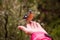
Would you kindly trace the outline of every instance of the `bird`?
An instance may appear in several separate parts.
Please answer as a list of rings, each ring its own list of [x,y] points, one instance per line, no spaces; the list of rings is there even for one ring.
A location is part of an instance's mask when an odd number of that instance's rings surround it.
[[[25,14],[23,18],[26,19],[26,22],[29,23],[33,20],[34,16],[34,12],[33,14],[32,10],[29,10],[27,14]]]

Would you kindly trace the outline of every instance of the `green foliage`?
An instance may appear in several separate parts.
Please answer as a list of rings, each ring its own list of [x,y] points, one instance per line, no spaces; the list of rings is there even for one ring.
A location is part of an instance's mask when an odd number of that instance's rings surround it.
[[[0,5],[2,5],[2,0],[0,0]]]
[[[8,24],[6,26],[7,27],[7,30],[8,32],[7,32],[8,37],[7,37],[8,40],[29,40],[29,37],[23,32],[17,29],[17,26],[20,25],[21,23],[24,24],[24,22],[23,23],[19,21],[24,20],[22,18],[28,9],[32,7],[33,10],[37,10],[37,11],[40,11],[40,14],[37,13],[38,15],[37,14],[34,20],[36,20],[36,21],[39,20],[39,22],[41,21],[42,18],[42,23],[44,23],[44,28],[45,28],[45,30],[49,33],[49,35],[51,35],[53,37],[54,40],[60,40],[60,3],[59,3],[59,0],[18,0],[18,1],[15,1],[15,0],[11,0],[11,1],[7,0],[7,3],[6,0],[4,0],[4,2],[2,0],[0,0],[0,5],[3,5],[4,8],[0,11],[2,13],[0,14],[0,40],[3,40],[6,39],[5,37],[6,30],[5,30],[5,22],[6,22],[5,17],[6,16],[5,14],[5,10],[8,15],[7,15],[8,16]],[[38,5],[41,5],[39,6],[39,10],[36,9],[34,7],[38,7]],[[22,7],[23,4],[24,8]],[[19,4],[19,1],[21,4]],[[10,3],[10,5],[9,4]],[[34,4],[34,3],[36,3]],[[3,12],[2,11],[3,10]],[[4,2],[5,2],[5,3]],[[5,3],[6,3],[6,4]],[[7,5],[7,6],[6,6]],[[2,7],[1,7],[2,8]],[[35,11],[34,12],[35,12]],[[21,20],[20,20],[21,19]]]
[[[34,3],[34,0],[28,0],[29,3]]]
[[[42,11],[42,12],[40,13],[44,15],[45,13],[45,18],[44,16],[42,17],[43,16],[42,15],[38,15],[43,18],[42,19],[43,19],[43,24],[45,21],[46,27],[45,28],[48,33],[52,36],[54,40],[60,40],[60,34],[59,36],[60,32],[60,13],[59,15],[60,11],[59,13],[60,7],[59,3],[60,4],[58,1],[59,0],[39,0],[38,3],[38,5],[42,5],[38,7],[40,7],[39,11],[43,10]]]
[[[23,0],[19,0],[17,1],[23,2]]]

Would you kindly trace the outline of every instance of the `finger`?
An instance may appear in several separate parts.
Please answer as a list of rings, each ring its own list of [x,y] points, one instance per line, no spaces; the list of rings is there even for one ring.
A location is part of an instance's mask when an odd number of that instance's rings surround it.
[[[33,22],[32,21],[26,25],[27,27],[27,28],[31,29],[32,27]]]
[[[36,27],[41,28],[41,25],[38,23],[34,21],[31,21],[31,26],[36,28],[38,28]]]
[[[38,29],[43,30],[41,31],[47,33],[42,26],[38,23],[37,22]]]
[[[31,25],[30,24],[25,25],[28,26],[26,27],[30,29],[31,27]]]
[[[36,22],[35,21],[31,21],[31,28],[35,28],[36,26]]]
[[[43,27],[38,23],[36,23],[36,26],[39,28]]]
[[[34,22],[31,22],[31,28],[34,28]]]
[[[34,28],[37,28],[39,26],[35,25],[38,23],[34,21],[33,24]]]
[[[26,32],[27,32],[27,28],[23,26],[18,26],[18,29],[23,31]]]

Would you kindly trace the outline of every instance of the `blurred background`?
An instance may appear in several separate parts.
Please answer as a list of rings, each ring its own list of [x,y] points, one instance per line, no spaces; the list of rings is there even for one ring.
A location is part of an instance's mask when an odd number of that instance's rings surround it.
[[[27,36],[25,33],[20,30],[19,31],[17,27],[19,26],[17,25],[23,25],[24,23],[23,17],[28,11],[29,10],[31,9],[33,11],[34,15],[35,15],[34,20],[40,23],[42,26],[49,34],[54,40],[60,40],[60,0],[0,0],[0,40],[29,40],[28,34]]]

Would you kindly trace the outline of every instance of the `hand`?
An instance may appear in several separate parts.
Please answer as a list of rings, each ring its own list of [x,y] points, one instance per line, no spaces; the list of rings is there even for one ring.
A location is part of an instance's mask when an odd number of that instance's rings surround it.
[[[34,32],[43,32],[47,33],[41,26],[40,24],[34,21],[31,21],[31,23],[27,24],[26,27],[22,26],[18,26],[18,29],[23,31],[27,34],[32,34]]]

